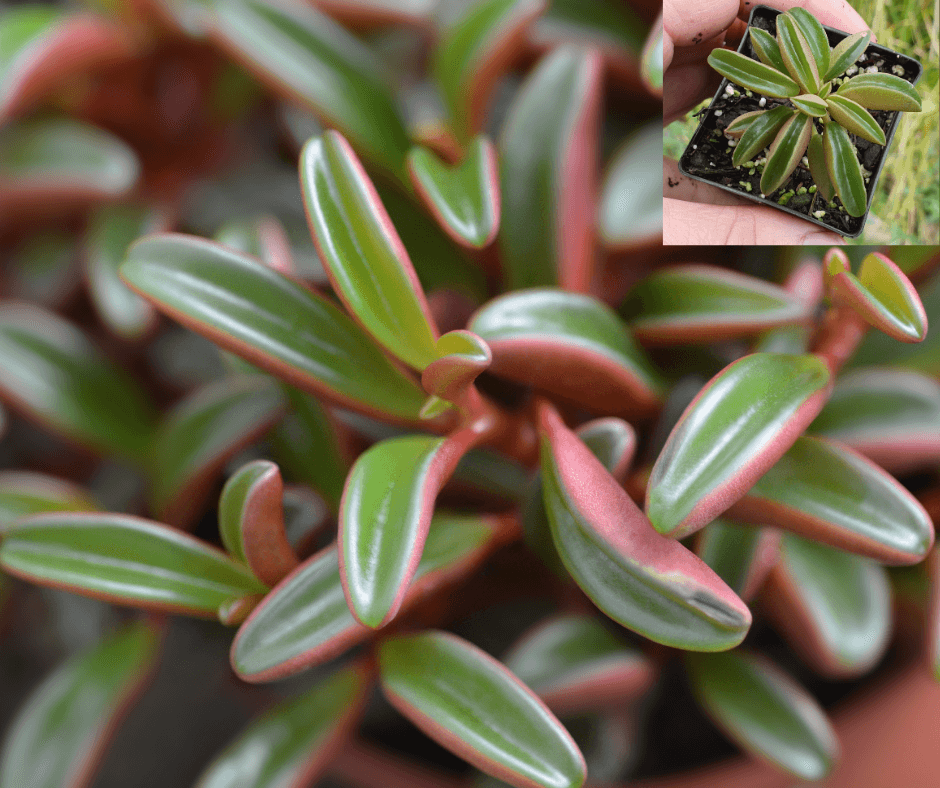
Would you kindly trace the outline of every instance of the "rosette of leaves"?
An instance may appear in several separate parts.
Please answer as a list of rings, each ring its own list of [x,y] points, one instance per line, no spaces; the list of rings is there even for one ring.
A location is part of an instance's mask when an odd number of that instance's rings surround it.
[[[863,216],[868,201],[863,173],[850,134],[881,146],[886,145],[885,133],[869,110],[921,112],[922,101],[913,85],[893,74],[879,72],[850,75],[849,70],[864,53],[872,37],[868,31],[849,36],[830,49],[825,29],[808,10],[794,7],[776,18],[776,37],[757,27],[748,28],[755,59],[726,49],[714,49],[707,59],[710,66],[734,84],[777,102],[763,110],[743,113],[732,121],[724,132],[737,140],[731,162],[739,167],[768,149],[759,188],[768,196],[786,183],[805,157],[820,194],[830,202],[836,194],[851,217]]]

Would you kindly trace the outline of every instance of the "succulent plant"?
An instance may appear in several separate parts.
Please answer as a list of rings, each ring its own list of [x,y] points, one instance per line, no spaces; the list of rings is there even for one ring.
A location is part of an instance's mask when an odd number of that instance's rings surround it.
[[[871,32],[855,33],[830,49],[825,29],[809,11],[795,7],[777,17],[777,37],[757,27],[747,28],[756,60],[734,51],[717,48],[708,56],[708,62],[719,74],[744,89],[783,103],[737,116],[724,131],[737,141],[731,162],[736,166],[745,165],[769,146],[760,181],[760,190],[768,196],[786,183],[805,156],[819,193],[828,201],[837,195],[851,217],[863,216],[866,208],[866,191],[863,173],[850,134],[879,145],[886,145],[885,133],[868,110],[921,112],[922,102],[914,86],[897,75],[878,71],[859,73],[855,62],[863,55],[871,39]]]

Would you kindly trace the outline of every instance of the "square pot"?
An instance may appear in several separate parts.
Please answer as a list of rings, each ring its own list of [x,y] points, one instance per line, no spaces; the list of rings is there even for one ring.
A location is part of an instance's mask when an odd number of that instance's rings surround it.
[[[860,217],[852,217],[846,212],[820,205],[823,201],[808,191],[813,182],[808,169],[800,165],[787,182],[771,195],[761,197],[758,184],[761,172],[750,175],[747,168],[735,168],[732,163],[733,151],[722,131],[730,122],[745,112],[760,109],[758,94],[749,98],[743,90],[737,98],[726,93],[729,80],[723,78],[717,92],[707,109],[700,113],[701,121],[679,162],[679,169],[685,176],[716,186],[734,194],[779,209],[847,237],[856,237],[862,232],[870,210],[872,196],[901,115],[901,111],[870,111],[885,133],[886,146],[876,145],[850,134],[862,166],[871,173],[866,184],[867,200],[865,213]],[[902,78],[916,86],[922,71],[919,61],[876,44],[870,44],[858,65],[860,69],[884,60],[882,68],[890,73],[893,66],[903,67]],[[778,10],[760,5],[752,9],[747,27],[760,27],[775,36]],[[847,37],[847,33],[824,26],[831,48]],[[748,57],[754,57],[749,32],[742,39],[737,51]],[[778,202],[782,194],[802,187],[808,188],[804,195],[794,194],[784,206]],[[768,108],[787,102],[767,97],[766,104]],[[823,218],[813,217],[813,211],[827,210]],[[740,185],[741,181],[751,184],[751,191]]]

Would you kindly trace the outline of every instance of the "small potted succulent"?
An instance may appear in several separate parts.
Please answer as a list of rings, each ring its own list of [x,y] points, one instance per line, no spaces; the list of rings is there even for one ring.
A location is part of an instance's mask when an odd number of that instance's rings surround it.
[[[707,62],[725,78],[681,159],[680,168],[686,175],[804,218],[846,236],[857,237],[864,227],[874,189],[901,112],[920,112],[922,102],[914,86],[920,74],[920,64],[909,57],[870,43],[870,32],[849,35],[823,26],[807,10],[797,7],[783,14],[762,5],[752,11],[747,34],[737,51],[714,49]]]

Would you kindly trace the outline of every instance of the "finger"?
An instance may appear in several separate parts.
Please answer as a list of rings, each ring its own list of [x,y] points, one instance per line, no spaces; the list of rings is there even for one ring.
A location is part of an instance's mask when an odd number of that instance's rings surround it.
[[[747,19],[754,5],[766,5],[784,12],[795,7],[801,7],[810,12],[823,24],[851,34],[868,30],[869,26],[846,0],[740,0],[738,15],[743,19]]]
[[[735,19],[740,9],[740,0],[681,0],[663,0],[664,27],[675,46],[687,46],[700,43],[705,40],[722,34]]]
[[[665,85],[663,99],[663,122],[666,126],[673,121],[685,116],[687,112],[704,99],[714,94],[721,80],[721,76],[702,63],[698,64],[671,68],[665,74]]]
[[[840,245],[844,243],[841,237],[833,233],[820,230],[800,219],[783,214],[773,209],[760,206],[720,206],[665,198],[663,202],[664,212],[664,245]]]
[[[716,187],[688,177],[680,172],[676,161],[664,157],[663,162],[663,194],[664,198],[706,203],[718,205],[729,205],[738,206],[747,205],[747,201]]]

